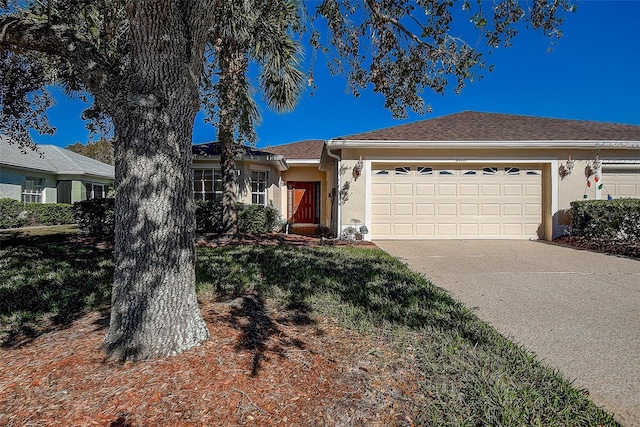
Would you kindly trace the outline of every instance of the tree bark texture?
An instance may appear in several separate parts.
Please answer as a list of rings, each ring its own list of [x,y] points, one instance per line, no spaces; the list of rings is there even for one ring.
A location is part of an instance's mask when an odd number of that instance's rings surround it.
[[[222,200],[223,214],[223,234],[234,235],[239,233],[237,209],[237,179],[235,159],[236,153],[235,130],[240,111],[238,100],[240,96],[240,80],[246,68],[246,59],[244,55],[229,45],[222,47],[218,53],[220,57],[220,80],[219,84],[220,96],[220,116],[218,126],[218,142],[220,149],[220,159],[224,192]]]
[[[194,10],[178,3],[143,1],[131,4],[129,9],[132,39],[131,72],[121,91],[122,105],[112,113],[116,131],[116,211],[115,266],[110,327],[103,343],[108,354],[122,360],[136,360],[173,355],[197,345],[208,338],[208,330],[199,310],[195,289],[195,254],[194,239],[195,227],[191,144],[194,119],[199,107],[198,90],[207,25]]]

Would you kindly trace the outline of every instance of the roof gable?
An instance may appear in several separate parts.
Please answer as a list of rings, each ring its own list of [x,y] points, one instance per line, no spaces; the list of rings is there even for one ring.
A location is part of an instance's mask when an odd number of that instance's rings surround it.
[[[640,126],[635,125],[560,119],[515,115],[466,111],[464,112],[415,122],[343,137],[336,139],[359,141],[463,141],[582,141],[606,140],[611,141],[640,141]]]
[[[304,140],[296,142],[270,147],[265,149],[274,154],[282,155],[289,160],[313,160],[315,161],[320,159],[324,143],[324,140]]]

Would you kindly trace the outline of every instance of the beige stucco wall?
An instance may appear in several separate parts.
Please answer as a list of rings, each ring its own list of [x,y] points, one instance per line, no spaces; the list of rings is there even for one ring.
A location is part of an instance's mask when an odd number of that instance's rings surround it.
[[[252,204],[251,189],[251,171],[267,171],[267,192],[266,190],[267,205],[276,208],[281,212],[281,216],[284,216],[281,210],[282,200],[280,185],[281,183],[280,172],[267,163],[236,162],[236,167],[239,172],[238,179],[238,189],[237,200],[243,203]],[[219,161],[203,160],[196,159],[193,163],[193,169],[220,169]]]
[[[339,199],[342,210],[340,231],[350,226],[360,227],[361,225],[365,225],[370,228],[370,224],[366,224],[366,210],[365,212],[367,188],[370,184],[370,177],[364,168],[360,176],[356,180],[353,175],[353,171],[359,160],[343,160],[339,171],[340,177]]]

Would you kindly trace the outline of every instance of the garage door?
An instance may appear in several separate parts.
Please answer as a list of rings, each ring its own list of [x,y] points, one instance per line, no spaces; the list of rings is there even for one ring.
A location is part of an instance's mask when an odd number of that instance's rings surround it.
[[[465,239],[504,238],[525,239],[538,237],[538,231],[542,222],[541,205],[541,170],[528,167],[483,165],[476,167],[461,167],[457,165],[400,164],[396,165],[373,164],[371,199],[372,239],[460,238]]]
[[[640,165],[630,168],[626,166],[612,165],[604,165],[602,178],[603,182],[602,197],[605,198],[610,195],[614,198],[640,198]]]

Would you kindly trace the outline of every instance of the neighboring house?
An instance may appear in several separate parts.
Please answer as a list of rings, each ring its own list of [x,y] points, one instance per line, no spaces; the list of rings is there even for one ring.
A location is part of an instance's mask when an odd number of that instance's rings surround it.
[[[38,145],[38,152],[28,149],[21,149],[19,145],[15,143],[10,144],[8,138],[0,135],[0,198],[10,198],[25,202],[48,203],[71,203],[82,200],[105,197],[109,187],[113,186],[114,178],[114,167],[59,147],[51,145]]]

